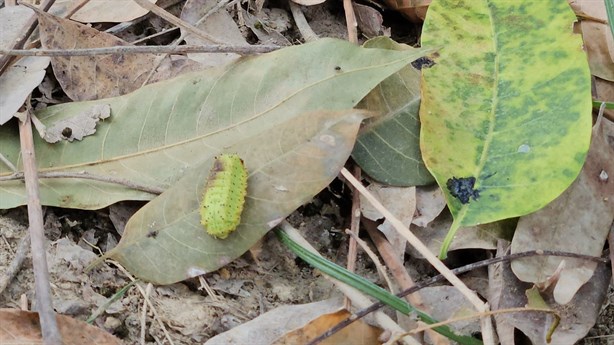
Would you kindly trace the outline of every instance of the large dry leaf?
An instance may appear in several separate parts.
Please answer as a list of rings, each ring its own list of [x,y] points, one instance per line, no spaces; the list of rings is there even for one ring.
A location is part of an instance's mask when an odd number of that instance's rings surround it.
[[[203,72],[196,72],[144,87],[128,95],[92,102],[71,103],[49,108],[38,114],[46,126],[63,119],[72,117],[95,104],[110,104],[111,117],[98,125],[96,134],[88,137],[81,142],[48,144],[35,140],[39,172],[87,172],[91,174],[119,177],[139,184],[165,189],[212,155],[235,143],[268,130],[279,124],[312,111],[348,109],[356,105],[360,99],[382,80],[421,55],[424,51],[406,52],[361,48],[341,40],[323,39],[313,43],[282,49],[272,53],[242,59],[235,63]],[[41,179],[41,202],[45,205],[90,209],[97,209],[121,200],[151,200],[151,194],[114,184],[74,178]],[[16,207],[25,203],[25,191],[22,181],[0,181],[0,208]],[[16,166],[21,167],[19,141],[16,132],[0,126],[0,143],[4,156]],[[0,177],[13,174],[10,169],[0,164]]]
[[[580,36],[572,33],[571,25],[576,19],[566,2],[537,0],[509,1],[479,0],[471,1],[439,0],[431,4],[423,29],[422,46],[442,46],[433,66],[423,70],[422,101],[420,109],[422,154],[427,166],[443,190],[455,221],[445,242],[442,255],[458,227],[480,224],[527,214],[542,208],[561,194],[573,181],[581,170],[590,143],[591,121],[590,75]]]
[[[55,76],[67,95],[75,101],[92,100],[123,95],[140,88],[146,80],[160,55],[152,54],[112,54],[92,56],[54,56],[51,60]],[[42,12],[38,12],[39,22],[41,30],[41,45],[47,49],[79,49],[129,45],[128,43],[112,35],[97,30],[92,27],[61,18]],[[170,78],[183,72],[197,69],[199,64],[181,57],[166,57],[156,69],[154,75],[147,81],[150,83]]]
[[[590,150],[583,169],[577,180],[560,196],[540,211],[520,218],[512,243],[512,253],[532,250],[553,250],[595,256],[600,256],[614,218],[614,148],[607,144],[607,135],[614,136],[614,124],[603,117],[600,128],[595,128]],[[566,304],[571,300],[578,289],[590,279],[598,263],[572,258],[548,257],[534,257],[514,261],[511,268],[520,280],[535,283],[544,282],[564,263],[554,293],[555,300],[561,304]]]
[[[247,192],[244,207],[238,227],[226,238],[222,240],[210,236],[200,222],[199,206],[210,170],[213,166],[213,156],[192,169],[171,187],[140,210],[128,221],[119,245],[104,255],[118,261],[132,273],[142,279],[159,284],[168,284],[213,271],[225,265],[248,250],[269,230],[323,189],[335,178],[349,156],[364,114],[356,109],[339,112],[317,112],[291,119],[255,136],[225,148],[224,152],[237,152],[243,160],[248,171]]]

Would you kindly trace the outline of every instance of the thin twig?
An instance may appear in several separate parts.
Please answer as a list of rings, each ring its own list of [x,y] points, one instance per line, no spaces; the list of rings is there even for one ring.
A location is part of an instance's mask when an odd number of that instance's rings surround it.
[[[30,236],[29,232],[27,232],[21,239],[17,247],[16,252],[8,268],[3,272],[2,277],[0,277],[0,294],[3,292],[20,270],[29,252],[30,248]]]
[[[145,345],[146,330],[147,308],[148,304],[147,302],[149,299],[153,285],[150,283],[148,283],[145,290],[145,294],[143,304],[140,322],[141,331],[140,334],[140,343],[141,345]]]
[[[152,302],[150,298],[145,298],[146,294],[145,290],[138,284],[135,285],[147,303],[153,315],[154,320],[157,321],[167,340],[171,345],[174,345],[174,343],[164,324]],[[115,261],[108,259],[105,261],[114,265],[132,281],[136,280],[122,265]]]
[[[222,43],[221,41],[212,36],[189,23],[186,22],[175,16],[151,2],[147,0],[133,0],[140,6],[145,9],[154,13],[163,19],[176,26],[180,27],[186,31],[197,36],[215,43]]]
[[[359,233],[361,212],[360,209],[360,194],[353,188],[352,201],[350,232],[356,236],[350,236],[349,241],[347,259],[347,267],[348,271],[353,272],[355,271],[356,262],[357,254],[357,243],[356,239]],[[361,179],[361,171],[360,167],[356,166],[354,170],[355,177],[359,180]],[[351,306],[351,302],[347,297],[345,303],[346,309],[350,310]]]
[[[345,179],[349,181],[386,219],[396,230],[408,240],[409,244],[413,246],[435,269],[445,276],[448,281],[459,290],[476,309],[481,312],[485,311],[484,308],[484,302],[457,277],[435,255],[397,218],[389,211],[357,180],[353,176],[350,172],[343,168],[341,172]]]
[[[265,53],[280,49],[282,47],[275,45],[206,45],[200,46],[182,45],[177,47],[163,46],[119,46],[79,49],[32,49],[28,50],[16,49],[8,49],[0,48],[0,54],[16,56],[87,56],[117,54],[157,54],[172,53],[176,54],[193,53],[234,53],[242,55]]]
[[[15,40],[10,47],[14,49],[20,49],[24,47],[25,43],[32,33],[37,26],[38,20],[36,15],[32,15],[24,25],[22,31],[24,34]],[[0,56],[0,74],[2,74],[6,68],[10,65],[11,60],[13,57],[9,55]],[[53,4],[56,0],[46,0],[40,5],[39,9],[46,12]]]
[[[57,326],[56,317],[53,307],[50,287],[48,266],[46,259],[46,250],[41,203],[40,202],[36,162],[31,123],[28,109],[26,116],[26,120],[19,123],[20,140],[24,171],[25,185],[28,198],[28,212],[29,226],[31,237],[31,247],[33,266],[35,281],[35,288],[39,317],[44,345],[55,345],[62,344],[62,338]]]
[[[343,0],[343,5],[345,13],[346,23],[348,34],[348,41],[353,42],[351,43],[358,44],[357,29],[357,22],[355,14],[353,9],[352,0]]]
[[[37,178],[72,178],[92,180],[121,185],[131,189],[138,190],[152,194],[158,195],[165,191],[164,189],[158,187],[140,184],[127,179],[114,177],[106,175],[97,175],[86,172],[40,172]],[[15,173],[7,176],[0,176],[0,181],[20,180],[24,179],[24,173]]]
[[[522,258],[536,256],[547,256],[570,257],[605,264],[611,261],[604,258],[596,257],[574,253],[553,251],[534,250],[484,260],[451,270],[453,274],[458,275],[483,267],[502,262],[506,262],[516,260]],[[333,335],[354,322],[379,309],[385,306],[382,302],[376,302],[370,306],[359,311],[332,327],[316,338],[311,341],[308,345],[314,345]],[[416,284],[416,285],[397,294],[398,297],[404,297],[436,283],[445,281],[447,279],[441,274],[438,275]]]
[[[0,162],[4,163],[11,171],[16,172],[18,171],[16,167],[1,153],[0,154]]]

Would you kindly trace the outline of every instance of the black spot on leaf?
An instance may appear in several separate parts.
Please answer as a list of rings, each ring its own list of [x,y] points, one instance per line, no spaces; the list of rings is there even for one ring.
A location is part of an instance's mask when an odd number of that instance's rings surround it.
[[[476,179],[473,177],[469,177],[459,178],[453,177],[448,179],[446,185],[451,195],[458,199],[463,205],[469,203],[470,199],[477,200],[479,197],[479,190],[474,189]]]
[[[435,65],[436,63],[432,60],[426,57],[421,57],[416,60],[411,63],[411,64],[415,69],[420,70],[424,68],[429,68]]]

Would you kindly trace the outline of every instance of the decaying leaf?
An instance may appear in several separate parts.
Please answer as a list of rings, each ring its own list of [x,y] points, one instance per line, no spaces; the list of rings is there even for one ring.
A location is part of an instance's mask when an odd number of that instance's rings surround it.
[[[56,122],[50,127],[45,128],[43,138],[47,143],[55,143],[64,140],[71,142],[75,140],[81,141],[86,136],[96,133],[96,127],[98,122],[111,116],[110,106],[107,104],[97,104],[99,105],[94,105],[88,110],[78,114],[71,118],[67,118],[60,121]]]
[[[75,101],[92,100],[123,95],[142,87],[153,68],[157,66],[155,72],[149,80],[149,83],[166,79],[184,72],[197,69],[198,64],[183,57],[166,57],[160,65],[155,64],[160,55],[152,54],[118,54],[113,54],[93,56],[54,56],[51,60],[55,76],[67,95]],[[41,31],[41,45],[47,49],[79,49],[129,45],[128,43],[110,34],[96,30],[92,27],[57,17],[40,11],[38,14]]]

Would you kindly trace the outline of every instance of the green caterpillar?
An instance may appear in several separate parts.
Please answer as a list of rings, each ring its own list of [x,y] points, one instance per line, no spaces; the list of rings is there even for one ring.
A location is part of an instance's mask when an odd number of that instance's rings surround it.
[[[208,234],[220,239],[225,239],[240,223],[240,217],[242,212],[245,199],[247,184],[247,171],[241,158],[236,154],[222,154],[216,158],[207,181],[200,207],[201,223],[205,228]]]

